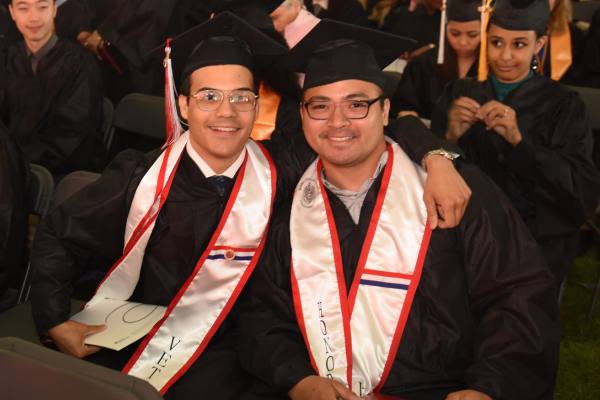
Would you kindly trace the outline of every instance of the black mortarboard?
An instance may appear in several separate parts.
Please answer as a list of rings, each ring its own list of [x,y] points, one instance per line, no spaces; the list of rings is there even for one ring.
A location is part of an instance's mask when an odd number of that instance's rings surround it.
[[[272,13],[276,9],[285,1],[283,0],[251,0],[253,1],[245,0],[209,0],[207,5],[207,9],[215,13],[219,13],[225,11],[232,11],[238,8],[243,7],[250,4],[254,7],[260,7],[268,14]]]
[[[446,10],[447,16],[448,21],[467,22],[467,21],[480,20],[481,18],[480,8],[481,4],[481,0],[447,0]]]
[[[382,70],[404,52],[413,48],[416,43],[414,40],[371,29],[332,20],[323,19],[294,47],[290,51],[286,57],[286,62],[293,71],[305,73],[304,89],[336,82],[342,80],[355,79],[369,81],[383,88],[385,84],[385,77]]]
[[[497,0],[494,6],[489,23],[508,30],[519,31],[526,31],[533,30],[540,36],[546,34],[548,20],[550,12],[549,4],[548,0]]]
[[[278,57],[286,53],[287,49],[231,12],[223,12],[211,19],[183,33],[172,40],[171,45],[171,58],[173,62],[174,76],[180,76],[183,82],[193,71],[206,66],[231,64],[242,65],[255,72],[256,68],[265,66],[271,63]],[[163,55],[164,49],[162,47],[151,52],[155,55]]]

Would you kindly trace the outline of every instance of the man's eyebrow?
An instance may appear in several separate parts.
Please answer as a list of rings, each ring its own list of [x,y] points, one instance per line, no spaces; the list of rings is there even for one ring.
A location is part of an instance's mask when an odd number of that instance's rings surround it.
[[[313,96],[306,100],[307,102],[314,101],[329,101],[332,100],[328,97],[324,96]]]
[[[346,96],[345,95],[345,99],[351,99],[349,100],[356,99],[365,99],[369,98],[369,95],[363,92],[355,92],[357,93],[352,93]]]
[[[222,89],[218,89],[210,87],[202,87],[197,90],[196,91],[196,92],[206,90],[216,90],[223,91]],[[238,87],[240,88],[231,89],[234,91],[239,91],[243,90],[248,91],[253,91],[253,89],[248,87]]]

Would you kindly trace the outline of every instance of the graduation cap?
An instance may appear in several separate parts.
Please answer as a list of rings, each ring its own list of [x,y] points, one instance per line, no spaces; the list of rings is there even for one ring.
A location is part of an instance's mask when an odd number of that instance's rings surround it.
[[[462,22],[466,22],[476,20],[480,20],[481,17],[479,9],[481,5],[481,0],[447,0],[447,20],[452,21]]]
[[[256,68],[270,64],[278,57],[286,53],[287,49],[245,21],[234,14],[226,11],[172,39],[170,56],[173,61],[174,76],[181,76],[181,81],[185,80],[193,71],[206,66],[231,64],[242,65],[255,72]],[[162,47],[154,51],[160,54],[164,51]]]
[[[333,20],[323,19],[294,47],[290,51],[284,61],[293,71],[305,73],[304,89],[327,84],[343,80],[356,79],[371,82],[383,88],[386,80],[382,70],[404,52],[413,48],[417,42],[415,40]]]
[[[228,11],[234,11],[239,8],[249,5],[255,8],[260,8],[268,14],[272,13],[276,9],[285,1],[283,0],[258,0],[254,1],[244,0],[212,0],[208,2],[207,7],[210,12],[217,13]]]
[[[476,20],[480,20],[481,16],[480,10],[481,0],[444,0],[443,3],[441,15],[439,40],[438,47],[438,64],[444,64],[445,37],[446,31],[446,26],[448,21],[466,22]]]
[[[165,49],[161,47],[152,51],[151,55],[161,54],[164,50],[165,56],[164,62],[165,70],[165,101],[167,125],[167,144],[177,139],[181,133],[181,128],[177,115],[174,84],[174,76],[180,75],[182,82],[196,70],[204,67],[218,65],[240,65],[246,67],[255,75],[256,69],[272,63],[276,58],[286,53],[288,49],[230,12],[223,12],[211,19],[195,27],[168,41]]]
[[[497,0],[494,6],[493,12],[491,16],[490,23],[505,29],[515,31],[526,31],[533,30],[540,36],[546,34],[547,30],[547,25],[550,12],[549,4],[548,0]]]

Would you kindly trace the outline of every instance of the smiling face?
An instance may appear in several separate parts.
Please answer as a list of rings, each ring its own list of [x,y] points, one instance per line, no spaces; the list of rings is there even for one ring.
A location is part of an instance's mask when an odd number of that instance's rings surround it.
[[[329,118],[324,120],[316,120],[310,117],[305,107],[301,107],[301,113],[303,128],[306,139],[309,144],[319,156],[327,169],[328,165],[336,167],[352,167],[374,159],[378,160],[385,148],[384,126],[388,124],[389,100],[377,101],[372,104],[366,117],[362,119],[349,119],[343,114],[340,102],[348,100],[362,101],[374,99],[382,95],[381,89],[375,84],[359,80],[344,80],[308,89],[304,94],[304,102],[319,101],[326,101],[336,103],[335,109]]]
[[[480,43],[480,20],[475,20],[473,21],[462,22],[454,21],[448,21],[447,28],[447,38],[450,45],[459,57],[464,57],[464,58],[477,56],[475,55]]]
[[[507,30],[491,23],[488,33],[488,37],[487,56],[489,65],[498,80],[505,83],[515,83],[520,81],[526,77],[529,73],[533,56],[540,51],[546,40],[545,36],[538,38],[533,30],[527,31],[517,31]]]
[[[194,98],[181,95],[179,99],[179,103],[181,114],[188,122],[190,134],[190,142],[198,154],[216,171],[220,165],[228,166],[235,161],[243,149],[250,135],[257,112],[257,106],[249,111],[236,111],[229,102],[227,92],[234,90],[254,90],[252,73],[245,67],[237,65],[216,65],[201,68],[193,72],[190,77],[190,92],[193,96],[201,90],[216,89],[227,93],[215,111],[206,111],[201,109]]]
[[[54,19],[56,15],[56,8],[54,0],[13,0],[9,7],[10,14],[20,32],[23,36],[26,43],[29,49],[35,52],[49,40],[54,30]]]

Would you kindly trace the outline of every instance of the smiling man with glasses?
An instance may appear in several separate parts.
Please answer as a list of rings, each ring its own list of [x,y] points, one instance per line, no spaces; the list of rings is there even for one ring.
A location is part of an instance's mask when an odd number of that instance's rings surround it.
[[[551,399],[557,366],[558,338],[557,310],[552,278],[534,241],[507,198],[480,171],[464,163],[459,168],[474,193],[461,224],[450,230],[430,230],[422,200],[426,175],[422,168],[409,160],[403,150],[384,136],[389,119],[389,99],[381,99],[385,78],[380,68],[389,61],[385,34],[324,20],[286,57],[297,72],[306,72],[301,115],[305,138],[318,156],[299,181],[290,204],[281,207],[271,225],[267,247],[243,301],[240,315],[242,344],[240,353],[243,366],[256,377],[252,389],[243,399],[340,400],[389,399],[389,395],[405,399],[487,400],[494,399]]]

